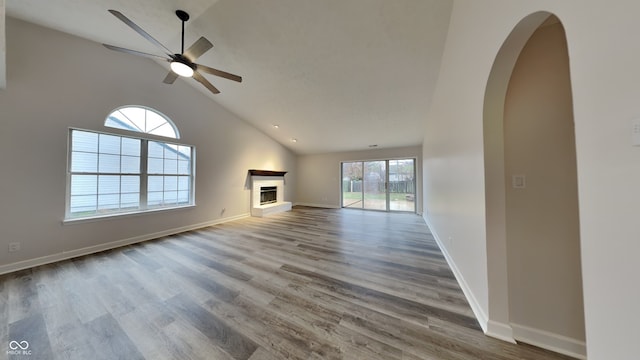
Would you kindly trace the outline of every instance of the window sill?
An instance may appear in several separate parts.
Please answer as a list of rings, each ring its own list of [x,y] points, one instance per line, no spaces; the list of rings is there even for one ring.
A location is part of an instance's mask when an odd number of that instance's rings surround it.
[[[104,220],[108,220],[122,218],[142,216],[155,213],[187,209],[194,208],[197,206],[194,204],[187,205],[167,208],[152,209],[141,211],[129,212],[94,216],[77,218],[67,218],[62,221],[62,225],[69,225],[85,223],[92,222],[96,222]]]

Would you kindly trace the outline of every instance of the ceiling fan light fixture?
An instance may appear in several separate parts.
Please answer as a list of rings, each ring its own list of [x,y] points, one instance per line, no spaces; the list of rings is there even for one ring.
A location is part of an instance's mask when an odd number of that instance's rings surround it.
[[[170,63],[170,67],[173,72],[180,76],[185,77],[192,77],[194,73],[194,69],[190,66],[182,62],[175,60]]]

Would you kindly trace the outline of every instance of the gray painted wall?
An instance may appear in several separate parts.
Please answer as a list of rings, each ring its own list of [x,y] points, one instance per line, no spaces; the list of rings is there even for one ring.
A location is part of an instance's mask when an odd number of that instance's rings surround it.
[[[421,146],[370,150],[351,152],[342,152],[312,155],[300,155],[297,160],[297,180],[296,203],[301,204],[333,208],[341,208],[340,199],[341,194],[340,167],[341,162],[368,160],[377,160],[411,158],[416,158],[416,181],[417,201],[416,205],[418,214],[422,212],[422,197],[420,193],[422,188],[421,176],[422,150]]]
[[[246,187],[248,169],[287,170],[285,200],[293,201],[296,182],[296,156],[288,150],[226,110],[180,79],[170,86],[161,83],[167,71],[153,61],[110,51],[95,43],[13,19],[7,18],[7,46],[8,80],[7,89],[0,91],[0,166],[2,173],[0,180],[0,272],[27,265],[79,253],[82,248],[98,249],[110,243],[144,238],[204,224],[247,215],[250,207],[250,191]],[[180,129],[182,143],[196,146],[196,207],[64,225],[68,127],[73,127],[103,131],[111,131],[103,126],[105,117],[115,108],[129,104],[143,105],[156,109],[170,117]],[[21,251],[8,254],[9,242],[21,242]]]

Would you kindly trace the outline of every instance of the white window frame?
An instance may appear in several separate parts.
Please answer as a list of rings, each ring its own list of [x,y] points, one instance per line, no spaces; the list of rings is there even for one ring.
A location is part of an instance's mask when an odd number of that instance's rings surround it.
[[[196,150],[195,146],[179,143],[172,141],[167,141],[163,138],[136,136],[70,127],[68,131],[67,167],[66,186],[65,217],[64,222],[73,222],[140,214],[161,211],[193,207],[195,206],[195,173]],[[122,209],[101,213],[96,207],[96,213],[85,216],[74,216],[71,212],[71,185],[72,175],[77,174],[90,174],[81,172],[72,172],[72,154],[73,152],[72,135],[74,131],[78,131],[115,136],[122,138],[136,139],[141,141],[140,152],[140,173],[135,175],[140,175],[139,208],[132,210],[122,210]],[[148,146],[149,142],[155,142],[191,148],[190,155],[189,174],[190,180],[189,184],[190,190],[188,203],[166,205],[149,207],[147,204],[148,178],[158,174],[148,174]],[[112,173],[100,172],[97,170],[94,174],[98,176],[102,174],[107,175],[132,175],[125,173]]]

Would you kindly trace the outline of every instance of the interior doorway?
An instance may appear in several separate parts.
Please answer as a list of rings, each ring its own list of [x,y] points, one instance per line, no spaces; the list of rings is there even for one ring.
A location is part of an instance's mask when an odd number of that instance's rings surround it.
[[[382,211],[393,211],[416,212],[415,198],[416,188],[416,182],[415,159],[394,159],[367,161],[341,162],[341,177],[342,181],[341,202],[343,208],[352,208]]]

